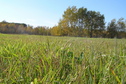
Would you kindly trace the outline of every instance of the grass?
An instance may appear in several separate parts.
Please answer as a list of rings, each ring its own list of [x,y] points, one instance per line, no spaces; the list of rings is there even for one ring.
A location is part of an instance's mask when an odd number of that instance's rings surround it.
[[[0,84],[53,84],[125,84],[126,82],[126,39],[116,39],[96,38],[90,38],[68,37],[60,37],[32,35],[14,35],[0,34]]]

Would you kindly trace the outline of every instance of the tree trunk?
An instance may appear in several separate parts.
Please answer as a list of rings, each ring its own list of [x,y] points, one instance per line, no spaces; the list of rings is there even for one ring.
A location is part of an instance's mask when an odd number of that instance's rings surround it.
[[[90,38],[92,38],[93,31],[92,27],[93,28],[91,25],[90,34]]]

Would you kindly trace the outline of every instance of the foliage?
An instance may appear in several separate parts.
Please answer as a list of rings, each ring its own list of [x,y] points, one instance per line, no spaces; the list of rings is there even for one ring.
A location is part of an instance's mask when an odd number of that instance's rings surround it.
[[[27,25],[23,23],[10,23],[4,20],[5,21],[0,22],[0,33],[13,34],[24,34],[43,35],[62,36],[66,36],[83,37],[91,37],[89,38],[95,37],[112,38],[116,37],[117,38],[126,38],[126,20],[123,18],[121,18],[116,21],[116,19],[112,19],[112,20],[106,27],[105,24],[105,16],[99,12],[93,11],[83,7],[79,8],[75,7],[77,6],[71,6],[73,7],[68,7],[64,12],[61,19],[59,21],[58,25],[54,25],[56,26],[50,28],[45,26],[41,26],[33,27],[29,25]]]
[[[126,40],[124,39],[116,39],[90,38],[68,37],[55,37],[51,36],[29,35],[24,35],[0,34],[0,83],[3,84],[56,84],[125,84],[126,82],[126,61],[125,63],[126,57]]]
[[[90,37],[94,36],[93,35],[93,33],[96,34],[94,33],[98,33],[93,31],[97,31],[96,30],[100,32],[101,32],[103,31],[105,27],[104,26],[105,24],[104,19],[104,15],[102,15],[98,12],[92,11],[88,11],[87,8],[83,8],[83,7],[78,9],[74,6],[72,7],[68,7],[66,11],[65,11],[63,15],[63,19],[61,19],[59,23],[59,26],[63,31],[64,29],[68,31],[67,35],[74,36],[83,36],[83,29],[85,29],[89,32],[87,32]]]
[[[125,37],[126,35],[126,23],[124,19],[125,18],[120,18],[117,22],[116,19],[114,19],[109,23],[107,27],[108,37],[112,38],[117,37],[118,38]]]

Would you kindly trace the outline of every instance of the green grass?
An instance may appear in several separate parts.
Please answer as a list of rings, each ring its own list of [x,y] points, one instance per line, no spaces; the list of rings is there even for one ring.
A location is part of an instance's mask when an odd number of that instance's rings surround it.
[[[0,84],[31,84],[29,83],[38,84],[125,84],[126,82],[126,39],[116,39],[90,38],[68,37],[60,37],[32,35],[14,35],[0,34]]]

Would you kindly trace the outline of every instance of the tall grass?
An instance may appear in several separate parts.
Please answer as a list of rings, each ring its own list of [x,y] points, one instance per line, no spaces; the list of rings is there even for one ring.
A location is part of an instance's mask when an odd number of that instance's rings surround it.
[[[126,40],[124,39],[115,39],[89,38],[67,37],[60,37],[46,36],[24,35],[12,35],[0,34],[0,83],[3,84],[56,84],[125,84],[126,82]]]

